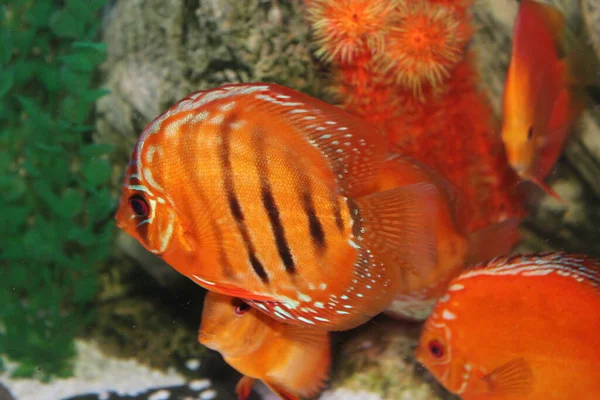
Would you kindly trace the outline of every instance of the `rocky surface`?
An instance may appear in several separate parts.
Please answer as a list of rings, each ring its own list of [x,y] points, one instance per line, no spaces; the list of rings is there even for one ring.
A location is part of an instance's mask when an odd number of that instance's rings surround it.
[[[357,392],[364,391],[378,394],[381,399],[434,400],[459,399],[447,392],[440,386],[430,374],[415,361],[414,354],[421,328],[421,324],[397,321],[385,316],[380,316],[353,331],[349,339],[341,345],[337,356],[330,390],[323,395],[323,399],[340,389]]]
[[[75,361],[74,377],[66,379],[58,379],[48,383],[42,383],[34,379],[10,379],[11,366],[9,362],[7,371],[0,375],[0,380],[7,390],[0,389],[0,400],[13,400],[8,396],[9,390],[15,400],[115,400],[119,399],[138,400],[153,400],[216,399],[231,400],[235,399],[233,389],[234,381],[219,379],[214,370],[210,373],[197,358],[188,360],[190,378],[172,368],[164,370],[151,369],[134,359],[116,359],[105,354],[94,341],[84,341],[78,340],[76,344],[78,355]],[[257,400],[255,395],[252,400]]]

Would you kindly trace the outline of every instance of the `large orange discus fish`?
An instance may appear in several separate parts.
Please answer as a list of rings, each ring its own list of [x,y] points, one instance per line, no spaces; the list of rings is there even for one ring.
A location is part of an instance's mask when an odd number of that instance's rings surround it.
[[[391,153],[387,158],[378,176],[379,190],[388,190],[404,185],[409,185],[418,182],[427,182],[436,186],[439,194],[436,198],[435,217],[435,228],[437,251],[437,264],[426,276],[420,276],[405,274],[398,292],[392,304],[386,309],[386,313],[399,318],[410,319],[425,319],[430,313],[436,301],[446,290],[449,281],[458,275],[466,265],[483,261],[509,252],[518,239],[518,219],[513,218],[492,225],[470,234],[465,231],[466,216],[462,214],[461,197],[455,188],[436,171],[415,159]]]
[[[245,400],[250,394],[256,379],[263,381],[271,390],[284,400],[295,400],[301,397],[314,397],[322,390],[328,377],[330,364],[330,345],[327,331],[281,323],[254,309],[239,299],[212,292],[208,292],[204,302],[201,326],[198,337],[200,343],[221,353],[227,363],[244,375],[237,384],[236,391],[240,400]]]
[[[561,253],[545,253],[536,255],[522,255],[498,258],[465,272],[451,282],[445,295],[440,298],[432,314],[426,322],[417,351],[417,359],[426,366],[447,389],[467,400],[483,399],[512,400],[563,400],[568,399],[589,400],[600,399],[600,262],[587,256]]]
[[[449,281],[457,276],[466,265],[483,261],[508,253],[518,239],[518,218],[513,218],[492,225],[470,234],[465,231],[467,215],[462,214],[461,197],[457,190],[435,170],[412,158],[391,153],[386,160],[378,176],[379,190],[389,190],[404,185],[425,182],[435,185],[439,194],[436,199],[435,228],[437,251],[437,264],[425,277],[405,273],[399,290],[391,305],[386,309],[386,313],[397,318],[423,320],[430,314],[436,301],[446,290]]]
[[[147,126],[139,139],[131,157],[116,218],[119,226],[178,271],[209,290],[245,299],[253,306],[284,322],[336,330],[350,329],[386,309],[402,282],[405,273],[426,275],[435,264],[435,238],[433,230],[433,199],[437,194],[434,185],[422,183],[371,194],[376,186],[375,178],[384,162],[387,151],[386,140],[375,127],[338,108],[285,87],[271,84],[235,84],[195,93],[182,100]]]
[[[556,196],[544,181],[562,152],[571,125],[585,106],[584,96],[575,89],[570,66],[570,59],[578,54],[571,52],[567,58],[564,54],[565,19],[561,12],[553,7],[530,0],[521,0],[513,32],[512,54],[504,88],[502,136],[510,164],[523,179],[532,181],[549,193]]]

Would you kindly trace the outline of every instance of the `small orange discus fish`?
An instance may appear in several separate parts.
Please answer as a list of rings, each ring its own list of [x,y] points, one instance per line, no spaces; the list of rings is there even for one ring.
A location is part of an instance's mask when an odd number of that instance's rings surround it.
[[[508,400],[562,400],[567,399],[590,400],[600,398],[600,261],[587,256],[562,253],[543,253],[539,254],[501,257],[466,271],[451,282],[445,295],[440,298],[433,312],[426,322],[416,353],[418,359],[449,390],[467,400],[487,399]]]
[[[118,226],[181,273],[207,289],[243,299],[254,307],[284,322],[333,330],[351,329],[383,311],[390,303],[406,273],[426,275],[435,266],[435,242],[432,203],[436,193],[435,185],[420,183],[375,193],[375,179],[387,153],[387,141],[374,126],[338,108],[278,84],[234,84],[195,93],[182,100],[147,126],[139,139],[131,157],[116,218]]]
[[[324,388],[329,373],[330,363],[330,345],[327,331],[282,323],[252,308],[241,300],[213,292],[208,292],[204,301],[202,319],[198,339],[200,343],[220,353],[228,364],[244,375],[238,383],[236,389],[239,400],[244,400],[249,396],[256,378],[260,380],[283,400],[295,400],[301,397],[314,397]]]
[[[405,274],[402,285],[392,303],[386,310],[386,314],[403,319],[424,320],[431,312],[436,301],[446,290],[449,281],[458,275],[465,265],[491,259],[491,258],[508,253],[518,240],[518,219],[514,218],[492,225],[470,234],[465,231],[465,216],[461,214],[461,198],[454,187],[435,170],[415,159],[397,154],[390,153],[378,177],[379,190],[388,190],[404,185],[425,182],[435,185],[440,195],[436,197],[435,218],[435,226],[437,250],[437,264],[426,276],[421,276]]]
[[[521,0],[514,27],[511,59],[504,87],[502,136],[510,164],[523,179],[532,181],[553,196],[558,197],[543,181],[551,170],[562,152],[570,127],[585,106],[582,96],[577,94],[571,76],[568,58],[560,54],[565,32],[565,19],[561,12],[553,7],[530,0]]]

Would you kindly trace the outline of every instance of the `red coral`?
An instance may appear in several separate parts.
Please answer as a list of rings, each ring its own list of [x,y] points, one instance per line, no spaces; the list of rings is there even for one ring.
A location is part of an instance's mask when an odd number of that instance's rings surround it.
[[[471,35],[472,27],[468,10],[471,0],[412,0],[408,2],[387,1],[393,8],[387,7],[379,0],[376,6],[386,10],[386,16],[377,22],[357,23],[363,29],[362,34],[378,29],[376,50],[363,36],[356,34],[352,50],[329,50],[333,80],[331,89],[343,107],[352,113],[374,123],[383,130],[399,152],[412,156],[437,169],[457,187],[464,197],[467,231],[472,232],[480,228],[512,217],[524,215],[522,200],[516,193],[517,178],[508,166],[498,128],[484,94],[477,90],[478,77],[472,62],[472,57],[464,47]],[[323,25],[323,16],[329,21],[342,21],[350,8],[367,21],[374,21],[363,1],[311,0],[309,4],[313,23]],[[344,41],[339,38],[350,37],[346,24],[335,25],[329,22],[329,33],[319,35],[321,49],[339,48]],[[347,29],[335,32],[336,26],[343,26]],[[315,6],[328,11],[314,11]],[[352,54],[343,57],[336,54]]]
[[[344,63],[349,63],[353,61],[355,56],[367,49],[373,52],[382,50],[387,31],[393,24],[394,10],[400,2],[396,0],[339,0],[335,1],[321,0],[311,0],[309,9],[315,37],[319,46],[317,54],[327,61],[335,60]]]

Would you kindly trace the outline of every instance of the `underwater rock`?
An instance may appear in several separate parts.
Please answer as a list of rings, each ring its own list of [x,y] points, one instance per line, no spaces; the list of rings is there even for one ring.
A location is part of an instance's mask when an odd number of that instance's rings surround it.
[[[310,27],[306,20],[301,2],[295,1],[270,1],[252,0],[241,2],[234,0],[191,1],[179,0],[119,0],[106,11],[103,38],[108,48],[108,58],[103,67],[105,86],[112,92],[97,102],[97,141],[115,145],[114,160],[121,173],[138,136],[145,125],[178,100],[195,91],[219,86],[224,83],[258,81],[276,82],[316,96],[321,90],[319,68],[309,50]],[[120,184],[120,176],[115,176],[115,188]]]
[[[581,11],[590,40],[597,55],[600,59],[600,0],[580,0],[580,5]]]
[[[365,391],[377,395],[382,399],[438,400],[459,399],[443,389],[426,370],[416,363],[414,356],[414,350],[417,345],[422,324],[397,321],[385,316],[380,316],[353,331],[350,339],[341,345],[341,350],[337,355],[338,365],[334,365],[334,371],[330,388],[323,394],[322,399],[348,398],[353,396],[343,397],[341,393]],[[341,390],[340,394],[335,393]]]
[[[542,193],[528,183],[523,184],[523,188],[534,194],[528,203],[529,216],[522,225],[523,239],[515,251],[534,251],[565,250],[599,256],[600,250],[597,239],[597,228],[600,223],[600,211],[597,206],[600,199],[600,108],[596,106],[585,111],[576,125],[563,154],[547,181],[558,195],[564,200],[564,204]],[[511,0],[478,0],[472,8],[477,30],[471,43],[477,54],[477,64],[482,77],[481,86],[487,92],[497,118],[501,119],[503,87],[510,56],[513,22],[518,9],[518,3]],[[570,0],[543,0],[540,2],[552,4],[564,12],[569,27],[576,35],[578,40],[587,41],[589,37],[597,50],[600,43],[599,31],[600,23],[589,23],[598,20],[600,12],[600,2],[593,0],[574,1]]]

